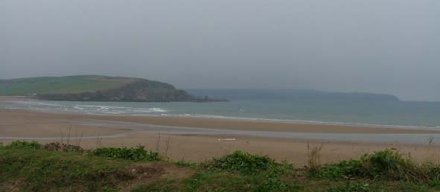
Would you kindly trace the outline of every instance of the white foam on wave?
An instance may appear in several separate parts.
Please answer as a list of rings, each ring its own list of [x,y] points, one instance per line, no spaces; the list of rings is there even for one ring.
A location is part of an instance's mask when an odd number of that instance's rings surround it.
[[[163,113],[168,112],[167,110],[160,108],[151,108],[149,109],[153,112]]]
[[[103,111],[114,110],[131,109],[130,107],[125,107],[113,106],[97,105],[76,105],[72,108],[79,110],[94,110]]]
[[[161,108],[154,107],[152,108],[134,108],[133,107],[132,112],[137,113],[164,113],[168,112],[168,110]]]
[[[134,114],[132,113],[139,114],[143,114],[160,113],[164,113],[168,112],[168,110],[161,108],[156,107],[148,108],[140,108],[126,107],[114,106],[94,105],[76,105],[72,108],[78,110],[89,113],[94,113],[115,114]]]

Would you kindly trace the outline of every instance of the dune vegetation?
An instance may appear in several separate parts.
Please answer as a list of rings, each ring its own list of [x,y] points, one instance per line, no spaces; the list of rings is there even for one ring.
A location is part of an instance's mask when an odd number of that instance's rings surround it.
[[[277,162],[269,157],[256,155],[241,151],[237,151],[231,154],[201,163],[194,163],[183,161],[173,161],[155,151],[148,150],[140,146],[132,148],[98,148],[91,150],[85,150],[78,146],[62,143],[50,143],[43,145],[36,142],[17,141],[0,146],[0,191],[131,191],[135,192],[152,191],[160,192],[183,191],[191,192],[196,191],[244,191],[267,192],[292,191],[355,192],[406,191],[440,191],[440,165],[431,163],[416,163],[409,158],[392,149],[388,149],[365,155],[360,158],[332,164],[319,165],[319,149],[311,149],[309,156],[309,165],[300,167],[284,162]]]

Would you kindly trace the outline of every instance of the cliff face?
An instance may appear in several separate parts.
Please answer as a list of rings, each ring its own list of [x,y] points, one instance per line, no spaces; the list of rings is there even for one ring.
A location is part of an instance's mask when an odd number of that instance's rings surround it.
[[[175,87],[169,84],[158,82],[139,79],[117,88],[93,91],[78,93],[67,93],[45,94],[39,94],[34,97],[39,99],[54,100],[79,101],[128,101],[151,102],[158,102],[181,101],[197,101],[198,99],[190,95],[185,91],[176,89]]]

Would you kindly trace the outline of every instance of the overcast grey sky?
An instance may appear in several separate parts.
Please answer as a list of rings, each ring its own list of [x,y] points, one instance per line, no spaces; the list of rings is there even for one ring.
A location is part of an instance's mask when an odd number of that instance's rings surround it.
[[[173,0],[0,0],[0,78],[58,75],[91,74],[134,76],[169,82],[181,88],[271,88],[276,89],[305,88],[322,90],[388,93],[396,95],[405,100],[440,100],[440,0],[215,0]]]

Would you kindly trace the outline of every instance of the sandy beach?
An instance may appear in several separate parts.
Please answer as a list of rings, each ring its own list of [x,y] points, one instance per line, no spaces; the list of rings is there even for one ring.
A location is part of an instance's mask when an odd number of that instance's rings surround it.
[[[152,150],[157,150],[174,160],[201,161],[226,154],[236,150],[243,150],[264,155],[268,155],[278,160],[284,160],[302,165],[306,163],[307,159],[308,148],[322,146],[321,155],[322,163],[338,161],[345,159],[356,158],[365,153],[388,148],[395,148],[406,154],[410,154],[414,158],[420,161],[430,160],[438,161],[440,152],[436,145],[369,142],[349,142],[307,139],[276,138],[277,134],[286,135],[293,133],[329,133],[348,134],[352,133],[361,134],[439,134],[433,130],[421,130],[411,129],[328,125],[320,124],[305,124],[278,122],[269,122],[183,117],[151,117],[129,116],[113,116],[53,113],[18,110],[0,110],[0,141],[5,143],[19,139],[36,140],[44,143],[48,142],[57,141],[80,145],[86,148],[93,148],[103,146],[130,146],[143,145]],[[247,134],[255,132],[272,133],[267,136]]]

